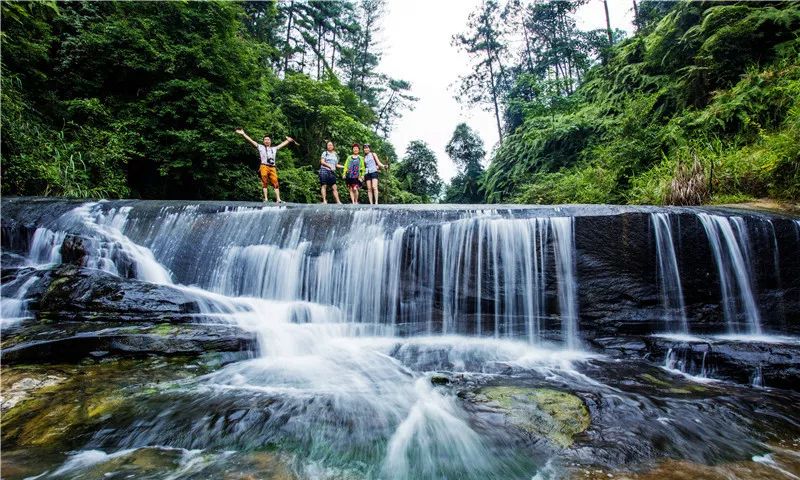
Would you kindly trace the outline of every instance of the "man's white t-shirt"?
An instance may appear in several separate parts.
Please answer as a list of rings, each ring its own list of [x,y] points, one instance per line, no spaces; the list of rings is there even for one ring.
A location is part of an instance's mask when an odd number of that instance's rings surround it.
[[[259,144],[258,149],[261,163],[270,166],[275,166],[275,160],[277,151],[277,147],[267,147],[263,145]]]

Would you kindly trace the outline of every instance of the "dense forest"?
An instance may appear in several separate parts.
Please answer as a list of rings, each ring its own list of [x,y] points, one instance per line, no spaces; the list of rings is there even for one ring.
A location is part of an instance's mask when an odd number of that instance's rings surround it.
[[[476,70],[461,81],[463,99],[482,103],[496,115],[501,141],[485,173],[475,171],[484,201],[534,203],[607,203],[688,204],[732,202],[761,197],[800,201],[800,2],[691,1],[634,3],[637,31],[627,39],[609,23],[606,29],[584,33],[576,27],[575,13],[587,0],[534,3],[510,1],[503,4],[490,0],[472,15],[468,31],[453,40],[472,58]],[[511,33],[524,39],[518,51],[509,48]]]
[[[269,134],[279,143],[288,134],[300,144],[280,151],[278,161],[284,201],[311,202],[319,200],[317,172],[325,140],[333,140],[341,156],[348,154],[351,142],[367,142],[392,166],[399,158],[386,138],[397,118],[414,103],[408,82],[379,74],[381,52],[372,32],[384,9],[383,0],[360,0],[356,2],[52,2],[2,2],[2,133],[3,193],[95,197],[259,199],[256,152],[233,131],[240,126],[258,140]],[[431,200],[424,191],[416,194],[409,190],[415,179],[394,174],[409,170],[393,167],[382,176],[382,198],[391,202],[422,202]]]
[[[283,199],[298,202],[318,201],[317,160],[327,138],[336,142],[340,156],[347,154],[351,141],[368,142],[392,167],[381,178],[382,199],[388,202],[652,203],[689,204],[741,201],[759,197],[800,201],[800,2],[693,1],[630,1],[635,12],[635,32],[627,34],[608,21],[606,29],[581,31],[575,13],[590,1],[486,0],[452,42],[474,68],[457,83],[457,99],[492,111],[501,140],[498,146],[484,145],[477,133],[464,124],[456,126],[446,151],[460,171],[447,186],[438,178],[436,156],[426,143],[414,140],[401,153],[387,140],[394,124],[415,102],[409,82],[380,74],[381,45],[375,33],[386,10],[385,0],[286,2],[2,2],[2,193],[8,195],[57,195],[87,197],[258,199],[255,151],[232,131],[241,126],[256,139],[267,133],[278,142],[290,134],[299,143],[281,151],[278,158]]]

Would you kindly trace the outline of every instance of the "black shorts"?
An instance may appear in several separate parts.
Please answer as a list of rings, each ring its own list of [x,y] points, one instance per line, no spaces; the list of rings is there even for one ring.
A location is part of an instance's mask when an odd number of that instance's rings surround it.
[[[319,175],[320,185],[331,186],[336,185],[336,177],[333,172],[326,168],[320,168]]]
[[[357,178],[349,178],[349,177],[345,179],[345,183],[349,186],[356,186],[360,187],[361,183],[359,179]]]
[[[371,173],[367,173],[365,176],[365,181],[373,180],[377,180],[378,178],[378,172],[375,172]]]

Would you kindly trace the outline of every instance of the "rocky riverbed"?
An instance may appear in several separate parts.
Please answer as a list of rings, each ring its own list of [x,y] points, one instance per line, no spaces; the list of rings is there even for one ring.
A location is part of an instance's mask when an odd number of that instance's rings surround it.
[[[781,217],[716,217],[703,224],[692,210],[668,211],[611,207],[506,211],[393,209],[375,211],[291,206],[281,209],[247,205],[111,202],[95,204],[29,199],[3,200],[2,459],[3,478],[82,478],[375,479],[379,478],[550,479],[792,479],[800,476],[800,348],[798,316],[800,223]],[[652,220],[657,213],[673,220],[675,255],[688,331],[671,331],[677,317],[666,308]],[[704,228],[711,220],[731,229],[740,257],[748,253],[752,295],[756,316],[744,309],[743,291],[730,262],[718,271]],[[376,289],[354,302],[343,285]],[[345,233],[334,241],[320,236],[322,224]],[[728,279],[732,301],[725,304],[718,295]],[[335,275],[357,274],[366,279],[340,283]],[[362,262],[363,254],[348,256],[354,249],[379,253]],[[736,231],[749,233],[751,241],[738,243]],[[504,252],[490,250],[494,244],[508,246]]]

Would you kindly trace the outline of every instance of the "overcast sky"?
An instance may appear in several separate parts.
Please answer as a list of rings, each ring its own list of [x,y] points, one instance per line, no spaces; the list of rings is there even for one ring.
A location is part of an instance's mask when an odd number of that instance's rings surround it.
[[[408,112],[397,122],[390,138],[401,159],[409,142],[418,139],[425,141],[437,155],[440,176],[448,181],[457,173],[455,167],[445,153],[444,148],[458,123],[465,122],[479,133],[490,152],[499,140],[493,114],[478,107],[461,106],[454,98],[459,76],[469,72],[468,57],[450,45],[452,36],[463,31],[469,14],[481,4],[481,0],[388,0],[386,13],[378,39],[384,51],[380,69],[390,76],[410,81],[413,95],[419,98],[414,111]],[[578,28],[589,30],[606,26],[602,0],[591,0],[578,11]],[[633,12],[631,0],[609,0],[609,11],[613,28],[632,31]]]

